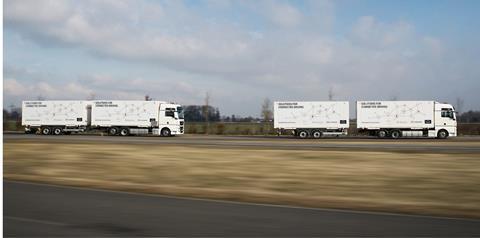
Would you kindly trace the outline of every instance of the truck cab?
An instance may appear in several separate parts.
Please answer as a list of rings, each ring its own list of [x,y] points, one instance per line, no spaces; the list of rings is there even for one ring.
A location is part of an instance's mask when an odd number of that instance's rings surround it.
[[[453,106],[449,104],[435,102],[434,110],[435,126],[435,130],[429,130],[429,137],[436,137],[440,138],[453,137],[457,136],[457,123],[456,119],[455,110]]]
[[[183,109],[181,105],[177,104],[161,103],[160,107],[158,119],[158,134],[164,136],[184,134],[184,113]]]

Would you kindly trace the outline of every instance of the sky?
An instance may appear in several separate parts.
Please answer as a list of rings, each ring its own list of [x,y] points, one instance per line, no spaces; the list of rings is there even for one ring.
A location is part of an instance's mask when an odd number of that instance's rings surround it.
[[[4,107],[21,104],[22,100],[98,99],[143,100],[146,94],[156,100],[172,101],[185,105],[201,105],[208,91],[211,105],[219,108],[222,115],[260,116],[261,104],[266,97],[274,101],[291,100],[327,101],[331,91],[334,100],[348,100],[353,108],[355,100],[433,100],[455,104],[458,97],[464,101],[461,111],[480,109],[480,1],[444,0],[427,1],[349,0],[274,1],[270,0],[184,0],[159,1],[147,0],[87,0],[79,1],[57,0],[4,0]]]

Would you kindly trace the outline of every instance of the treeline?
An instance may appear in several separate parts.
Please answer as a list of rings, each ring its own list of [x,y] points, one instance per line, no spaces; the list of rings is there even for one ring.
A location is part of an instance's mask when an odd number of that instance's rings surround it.
[[[211,106],[195,105],[188,105],[184,106],[185,122],[206,122],[208,114],[208,122],[256,122],[261,120],[252,116],[247,117],[237,116],[239,115],[223,116],[221,115],[219,109]]]
[[[12,107],[10,110],[3,109],[3,121],[21,121],[21,108]]]
[[[458,122],[467,123],[480,123],[480,111],[469,111],[463,113],[459,116],[458,117]]]
[[[208,116],[208,121],[212,122],[216,122],[220,121],[221,118],[219,109],[211,106],[189,105],[188,106],[184,106],[184,111],[185,121],[188,122],[203,122],[207,121],[207,114]]]

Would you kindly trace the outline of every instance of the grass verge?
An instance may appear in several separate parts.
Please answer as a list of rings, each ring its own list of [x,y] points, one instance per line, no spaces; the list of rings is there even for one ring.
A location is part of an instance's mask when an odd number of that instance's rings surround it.
[[[478,154],[452,154],[412,153],[324,150],[282,150],[223,148],[167,145],[143,145],[41,142],[17,142],[13,141],[4,143],[4,178],[58,184],[161,194],[242,201],[315,207],[352,209],[480,218],[480,162]]]

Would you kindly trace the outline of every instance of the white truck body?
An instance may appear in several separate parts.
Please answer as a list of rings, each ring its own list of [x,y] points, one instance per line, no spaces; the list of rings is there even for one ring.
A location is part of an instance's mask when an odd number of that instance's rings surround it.
[[[22,101],[22,125],[27,126],[54,126],[63,125],[72,127],[77,126],[88,126],[88,114],[87,109],[88,103],[85,101]]]
[[[27,133],[34,133],[39,128],[42,134],[60,134],[65,133],[86,131],[94,129],[99,130],[103,130],[112,135],[147,134],[161,135],[165,136],[183,134],[184,128],[183,110],[181,106],[177,104],[168,103],[161,101],[140,101],[98,100],[96,101],[24,101],[22,108],[22,125],[24,125]]]
[[[158,134],[163,127],[168,127],[172,134],[183,134],[183,115],[178,115],[180,106],[180,105],[159,101],[122,101],[118,100],[114,101],[110,100],[92,101],[92,114],[91,127],[127,127],[132,128],[133,131],[144,134],[145,130],[140,130],[147,128],[154,128],[152,134]],[[166,115],[171,111],[171,116]]]
[[[297,134],[303,130],[307,133],[306,137],[311,136],[318,138],[314,132],[320,131],[320,136],[325,135],[346,135],[349,124],[349,103],[346,101],[284,101],[282,102],[274,102],[274,128],[282,130],[295,130]],[[299,135],[300,137],[304,137],[304,135]]]
[[[158,124],[158,118],[160,111],[160,104],[166,102],[154,101],[92,101],[92,116],[91,125],[94,127],[121,126],[150,127]]]
[[[434,101],[359,101],[357,104],[357,128],[434,128]]]
[[[384,137],[392,134],[394,138],[398,138],[397,136],[437,137],[440,131],[446,131],[448,136],[456,136],[456,120],[453,106],[433,101],[357,101],[357,129],[371,131],[379,133],[379,137]]]

